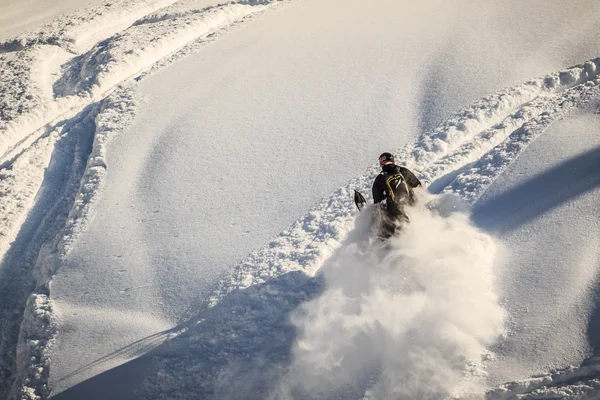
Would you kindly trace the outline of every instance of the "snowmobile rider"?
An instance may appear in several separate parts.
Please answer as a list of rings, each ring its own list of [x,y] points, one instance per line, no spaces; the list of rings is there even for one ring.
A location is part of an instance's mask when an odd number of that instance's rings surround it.
[[[400,196],[408,195],[408,204],[413,206],[414,202],[413,189],[421,185],[421,183],[415,175],[408,169],[395,164],[394,156],[388,152],[384,152],[379,156],[379,161],[382,171],[375,179],[372,189],[373,199],[375,204],[379,203],[387,199],[387,204],[388,208],[392,208],[392,203],[396,206],[396,202]]]

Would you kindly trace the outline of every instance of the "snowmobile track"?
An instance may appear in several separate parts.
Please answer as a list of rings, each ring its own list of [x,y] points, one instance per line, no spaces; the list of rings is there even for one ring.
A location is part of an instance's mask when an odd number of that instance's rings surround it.
[[[129,118],[121,115],[131,103],[124,92],[137,81],[169,65],[188,54],[198,51],[219,37],[287,1],[257,2],[240,1],[183,13],[169,9],[175,0],[143,1],[138,9],[123,0],[118,0],[105,6],[96,7],[59,18],[41,29],[0,44],[0,72],[7,71],[15,86],[35,93],[23,104],[19,90],[8,93],[0,102],[0,109],[6,116],[0,125],[0,175],[31,153],[52,153],[50,163],[45,173],[42,165],[37,174],[8,174],[29,190],[15,203],[1,204],[10,198],[0,198],[0,208],[10,211],[3,222],[0,251],[6,250],[0,269],[0,295],[4,306],[0,313],[1,338],[0,353],[0,397],[9,399],[18,398],[27,391],[43,398],[48,395],[48,361],[45,351],[53,336],[46,285],[58,266],[60,258],[79,229],[77,221],[87,210],[102,182],[105,144],[114,133],[110,119]],[[30,58],[27,67],[13,75],[14,57],[22,60],[25,53]],[[96,130],[97,118],[107,121],[100,132]],[[35,94],[39,91],[53,94],[49,99]],[[35,76],[36,70],[43,70],[43,75]]]

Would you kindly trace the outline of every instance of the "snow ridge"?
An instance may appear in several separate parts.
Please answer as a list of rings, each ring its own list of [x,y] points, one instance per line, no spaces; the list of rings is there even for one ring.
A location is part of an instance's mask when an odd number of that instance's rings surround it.
[[[175,2],[171,0],[132,2],[118,1],[58,18],[45,27],[0,44],[0,81],[3,86],[0,102],[0,174],[0,191],[8,195],[0,197],[0,209],[4,211],[0,226],[0,277],[0,301],[4,306],[0,315],[1,340],[0,345],[0,398],[44,399],[49,395],[47,350],[51,347],[55,335],[51,302],[48,297],[48,284],[77,234],[83,229],[97,194],[101,190],[106,167],[105,156],[107,142],[132,120],[137,101],[132,96],[132,76],[143,77],[179,59],[178,51],[185,47],[187,53],[195,51],[245,20],[251,14],[259,15],[280,1],[248,1],[232,2],[209,8],[180,11],[175,7],[162,9],[161,13],[170,18],[155,18],[152,13]],[[81,77],[86,77],[85,83],[80,85]],[[63,70],[58,67],[68,61]],[[12,90],[4,91],[4,84]],[[18,196],[9,195],[18,190]]]
[[[457,176],[451,184],[443,190],[447,193],[455,193],[473,203],[479,199],[486,189],[493,181],[495,177],[499,176],[518,155],[522,150],[549,127],[551,123],[564,117],[575,110],[582,107],[593,99],[597,99],[600,95],[600,79],[596,78],[567,91],[563,95],[549,99],[543,106],[544,111],[535,113],[533,117],[529,119],[518,128],[511,133],[507,140],[498,145],[475,163],[466,171]]]
[[[32,203],[35,193],[41,182],[44,160],[48,160],[60,128],[87,106],[102,99],[123,82],[138,73],[147,74],[152,73],[182,57],[177,50],[189,42],[195,43],[191,49],[186,47],[185,54],[197,50],[214,38],[207,37],[226,30],[249,15],[266,10],[266,5],[255,6],[230,3],[222,6],[182,13],[176,10],[166,9],[161,12],[165,15],[177,14],[175,27],[168,25],[158,18],[156,25],[146,22],[140,27],[136,25],[125,31],[99,44],[87,53],[71,58],[60,75],[56,69],[67,53],[58,45],[39,45],[34,41],[23,50],[12,54],[0,54],[0,82],[6,82],[11,89],[0,101],[0,153],[4,153],[0,160],[0,166],[5,172],[7,180],[0,184],[0,189],[10,183],[9,192],[18,187],[24,188],[18,197],[7,196],[0,199],[0,208],[6,209],[0,229],[0,255],[6,250]],[[66,28],[76,23],[66,17],[50,25],[57,30],[56,34],[65,35],[64,43],[71,43],[72,31]],[[27,159],[38,161],[38,168],[9,169],[9,165],[23,166]],[[15,174],[29,174],[16,180],[7,178]],[[84,20],[79,22],[87,27],[91,22]],[[33,156],[21,157],[28,152]],[[40,92],[47,92],[46,96],[40,96]],[[150,44],[143,48],[147,40]],[[39,89],[45,85],[46,91]]]
[[[572,93],[571,88],[579,88],[589,82],[592,87],[599,73],[597,66],[600,62],[599,58],[569,69],[527,82],[512,89],[502,91],[479,102],[463,111],[456,117],[451,118],[433,132],[432,139],[428,135],[420,141],[409,160],[415,159],[413,167],[418,170],[426,182],[433,183],[435,188],[442,187],[457,169],[457,165],[463,167],[479,159],[492,148],[505,141],[509,135],[525,125],[552,113],[556,113],[569,98],[579,98],[579,93]],[[442,177],[446,178],[437,183],[433,182]],[[472,125],[481,129],[469,129]],[[516,105],[515,99],[523,101]],[[483,106],[484,101],[489,107]]]
[[[0,294],[3,307],[0,317],[2,328],[2,346],[0,350],[3,362],[0,368],[2,386],[0,390],[7,398],[26,398],[31,394],[43,396],[49,391],[44,383],[47,379],[48,371],[43,349],[52,334],[51,319],[49,311],[47,282],[40,282],[40,273],[51,266],[62,238],[60,232],[66,221],[68,212],[79,189],[80,182],[92,146],[94,129],[93,119],[97,112],[95,106],[85,110],[73,120],[58,128],[60,138],[53,149],[50,163],[37,192],[35,202],[26,215],[26,219],[10,247],[4,255],[0,269]],[[3,386],[11,384],[12,388]],[[29,390],[32,385],[35,389]]]
[[[60,73],[59,66],[75,55],[88,51],[96,42],[107,38],[123,29],[144,15],[172,3],[174,0],[139,1],[132,4],[124,0],[119,0],[102,6],[88,8],[62,16],[37,29],[8,40],[0,45],[0,62],[0,82],[6,83],[8,89],[0,102],[0,153],[4,154],[9,149],[29,135],[57,118],[71,108],[77,109],[71,116],[82,110],[85,105],[92,102],[59,105],[55,104],[52,89],[52,83]]]
[[[43,127],[57,122],[61,119],[69,119],[88,105],[105,97],[120,83],[147,70],[163,58],[179,50],[190,42],[201,41],[213,34],[225,30],[252,14],[259,13],[279,2],[233,2],[197,10],[179,11],[175,8],[167,8],[157,14],[141,19],[145,15],[173,3],[171,0],[142,3],[133,13],[125,0],[111,5],[109,11],[94,7],[93,18],[81,20],[82,16],[62,17],[37,33],[31,33],[13,40],[19,43],[18,51],[0,53],[0,81],[9,82],[12,88],[0,101],[0,151],[3,160],[11,153],[28,146],[44,133]],[[106,25],[107,20],[116,22]]]
[[[72,187],[77,181],[78,185],[63,195],[62,201],[70,199],[57,213],[60,222],[54,226],[60,229],[53,238],[44,244],[39,251],[33,272],[36,284],[36,292],[29,297],[20,328],[17,350],[16,382],[13,386],[13,397],[18,398],[35,399],[46,396],[50,391],[47,385],[50,362],[47,355],[56,336],[56,331],[49,292],[50,280],[69,251],[71,243],[84,227],[98,193],[102,187],[103,178],[106,173],[106,145],[115,133],[115,129],[124,129],[131,123],[138,100],[133,95],[133,89],[128,85],[115,92],[101,103],[93,107],[85,118],[94,121],[86,135],[93,135],[93,142],[78,159],[88,161],[78,165],[76,176],[73,180]],[[74,132],[64,131],[64,135],[76,136],[81,134],[75,128]]]
[[[262,11],[265,6],[250,6],[239,4],[231,4],[199,10],[171,13],[162,12],[162,17],[152,17],[137,22],[125,31],[97,45],[90,51],[73,60],[67,68],[64,74],[54,85],[54,94],[59,97],[70,96],[88,92],[91,97],[97,97],[118,82],[147,68],[163,57],[180,48],[191,41],[227,26],[252,13]]]
[[[497,93],[479,101],[445,121],[432,131],[424,133],[418,141],[397,151],[397,159],[416,172],[419,177],[431,192],[457,194],[473,203],[490,184],[492,180],[482,179],[468,185],[464,182],[466,174],[457,178],[464,168],[480,158],[485,159],[505,146],[509,147],[516,141],[510,135],[526,126],[539,126],[539,134],[548,126],[537,121],[551,121],[565,116],[577,107],[584,104],[597,93],[600,57],[564,71],[558,72]],[[232,275],[226,279],[208,300],[208,304],[214,305],[226,294],[233,290],[264,282],[264,277],[269,277],[293,270],[300,270],[312,275],[317,271],[321,263],[339,244],[349,230],[355,215],[352,200],[354,188],[368,195],[372,181],[379,171],[374,165],[364,175],[357,177],[312,209],[265,247],[254,252],[233,269]],[[502,152],[498,156],[508,164],[532,139],[510,153]],[[488,145],[482,138],[496,135],[501,137]],[[456,126],[473,127],[458,130]]]
[[[8,39],[0,43],[0,47],[4,52],[19,51],[37,45],[55,45],[75,54],[89,50],[95,43],[124,29],[138,19],[161,8],[173,4],[177,0],[155,0],[137,1],[115,0],[103,5],[84,8],[57,17],[52,21],[37,28]]]
[[[525,380],[507,383],[489,391],[486,397],[489,400],[522,399],[522,400],[545,399],[553,398],[560,399],[566,398],[589,399],[596,399],[600,393],[600,359],[596,357],[585,361],[582,366],[577,368],[571,367],[561,370],[553,371],[546,375],[534,377]]]

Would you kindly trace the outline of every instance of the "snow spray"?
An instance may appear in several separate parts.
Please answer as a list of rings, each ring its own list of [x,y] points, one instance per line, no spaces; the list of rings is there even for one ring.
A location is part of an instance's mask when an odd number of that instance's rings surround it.
[[[370,213],[366,209],[357,219],[355,229],[321,270],[326,284],[322,294],[298,308],[291,316],[298,335],[293,348],[293,359],[289,372],[271,396],[277,398],[443,399],[450,396],[483,393],[483,387],[478,383],[485,375],[482,365],[484,358],[491,356],[487,349],[503,332],[505,313],[493,291],[496,245],[493,238],[474,227],[465,212],[448,212],[438,197],[438,210],[429,210],[422,198],[419,205],[406,210],[411,222],[402,227],[401,233],[384,243],[370,232]]]

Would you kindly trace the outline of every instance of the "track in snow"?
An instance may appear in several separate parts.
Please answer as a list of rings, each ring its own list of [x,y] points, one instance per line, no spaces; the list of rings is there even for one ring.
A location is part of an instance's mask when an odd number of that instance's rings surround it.
[[[367,192],[377,171],[374,167],[364,175],[353,180],[310,211],[272,242],[253,253],[235,268],[229,278],[223,281],[203,305],[190,311],[187,319],[164,335],[180,334],[144,356],[86,381],[60,394],[57,399],[74,399],[79,394],[95,391],[107,396],[115,395],[101,383],[146,368],[145,375],[129,383],[141,386],[140,394],[147,398],[179,397],[236,398],[242,393],[255,393],[257,399],[269,395],[278,396],[311,389],[281,386],[298,353],[291,353],[297,336],[297,328],[289,322],[290,315],[296,315],[298,306],[327,296],[326,275],[317,273],[331,262],[353,246],[352,241],[342,244],[355,218],[350,196],[353,188]],[[473,203],[521,152],[554,121],[561,119],[600,96],[597,66],[600,60],[596,59],[570,69],[528,82],[485,98],[448,119],[432,132],[424,134],[418,142],[399,151],[398,157],[421,176],[434,192],[459,196]],[[436,365],[453,364],[446,376],[450,379],[431,392],[417,384],[414,393],[435,398],[457,391],[458,395],[481,389],[479,379],[486,375],[472,358],[485,357],[485,352],[462,354],[458,344],[458,353],[440,351],[442,358]],[[353,387],[341,386],[332,390],[336,393],[382,395],[395,393],[395,388],[378,379],[376,373]],[[511,385],[489,392],[490,399],[502,392],[506,397],[540,387],[523,383]],[[497,320],[490,324],[489,334],[497,334]],[[466,371],[468,380],[455,373]],[[314,318],[329,318],[317,313]],[[418,329],[410,324],[403,329]],[[466,290],[473,283],[464,282]],[[493,291],[480,296],[494,296]]]
[[[173,1],[155,1],[135,12],[117,12],[117,24],[102,25],[111,15],[98,14],[95,27],[109,28],[94,30],[84,24],[59,34],[60,28],[48,35],[37,33],[1,44],[0,65],[18,90],[10,95],[30,94],[23,99],[7,96],[0,106],[2,119],[1,168],[6,178],[3,190],[14,180],[27,189],[24,198],[0,206],[12,210],[4,220],[0,249],[7,249],[0,273],[11,276],[11,280],[1,279],[0,296],[7,296],[16,285],[20,295],[6,300],[2,318],[2,359],[10,362],[4,366],[0,394],[8,393],[14,380],[13,396],[23,390],[33,396],[46,394],[47,366],[44,347],[53,336],[45,285],[76,232],[102,180],[104,167],[104,142],[120,112],[128,113],[134,102],[120,89],[105,100],[118,86],[170,62],[201,46],[253,14],[268,8],[268,4],[249,5],[245,2],[184,12],[168,9],[154,12]],[[349,183],[311,211],[273,242],[252,254],[234,269],[232,276],[221,283],[202,309],[190,311],[188,319],[174,329],[123,350],[135,354],[178,331],[184,332],[146,356],[88,381],[55,397],[68,398],[91,386],[98,390],[103,380],[128,371],[151,359],[155,365],[141,386],[148,397],[160,398],[165,394],[191,395],[177,392],[191,384],[199,393],[235,396],[241,384],[251,382],[256,393],[269,393],[280,381],[292,359],[289,350],[297,334],[287,317],[301,304],[323,293],[323,277],[315,274],[350,231],[354,217],[350,193],[355,187],[367,192],[375,169]],[[598,98],[597,59],[579,66],[499,92],[472,105],[422,137],[419,142],[400,151],[400,157],[428,183],[432,192],[457,194],[473,203],[514,158],[552,122],[560,119],[589,100]],[[28,175],[17,171],[26,159],[49,158],[52,153],[49,171],[43,175],[41,163]],[[516,384],[508,387],[509,393],[533,390],[537,385]],[[17,358],[15,351],[19,329],[22,335]],[[141,44],[147,45],[145,52],[137,51]],[[66,62],[67,68],[59,71],[58,66]]]
[[[41,354],[30,355],[27,351],[21,353],[22,360],[16,361],[15,347],[20,332],[25,305],[31,295],[47,295],[47,288],[37,285],[39,268],[48,268],[46,254],[55,251],[57,231],[65,224],[68,213],[79,190],[79,186],[92,146],[94,135],[93,110],[88,110],[64,126],[62,132],[65,136],[61,139],[57,140],[51,162],[45,173],[44,182],[37,192],[37,200],[29,212],[9,250],[4,256],[0,270],[0,301],[3,305],[0,316],[2,324],[2,343],[0,354],[3,361],[1,366],[0,381],[3,385],[0,389],[0,393],[8,393],[9,387],[4,386],[11,382],[16,368],[27,368],[29,363],[38,364],[43,363]],[[43,334],[32,329],[31,335],[27,336],[42,338]],[[26,356],[33,356],[36,360],[28,360]],[[40,379],[45,380],[47,372]],[[17,371],[18,375],[24,371]]]
[[[135,104],[128,88],[133,82],[197,50],[256,15],[285,2],[251,2],[243,1],[207,6],[208,1],[200,1],[201,7],[194,7],[194,2],[186,2],[182,10],[171,0],[159,0],[134,3],[119,0],[59,17],[39,29],[0,43],[0,81],[7,84],[0,102],[0,189],[6,195],[0,198],[0,210],[4,211],[0,227],[0,251],[3,257],[0,267],[0,302],[4,305],[0,311],[0,398],[35,398],[48,396],[48,360],[45,352],[54,335],[47,285],[84,220],[105,171],[105,144],[117,126],[124,128]],[[18,190],[18,196],[9,195]]]

